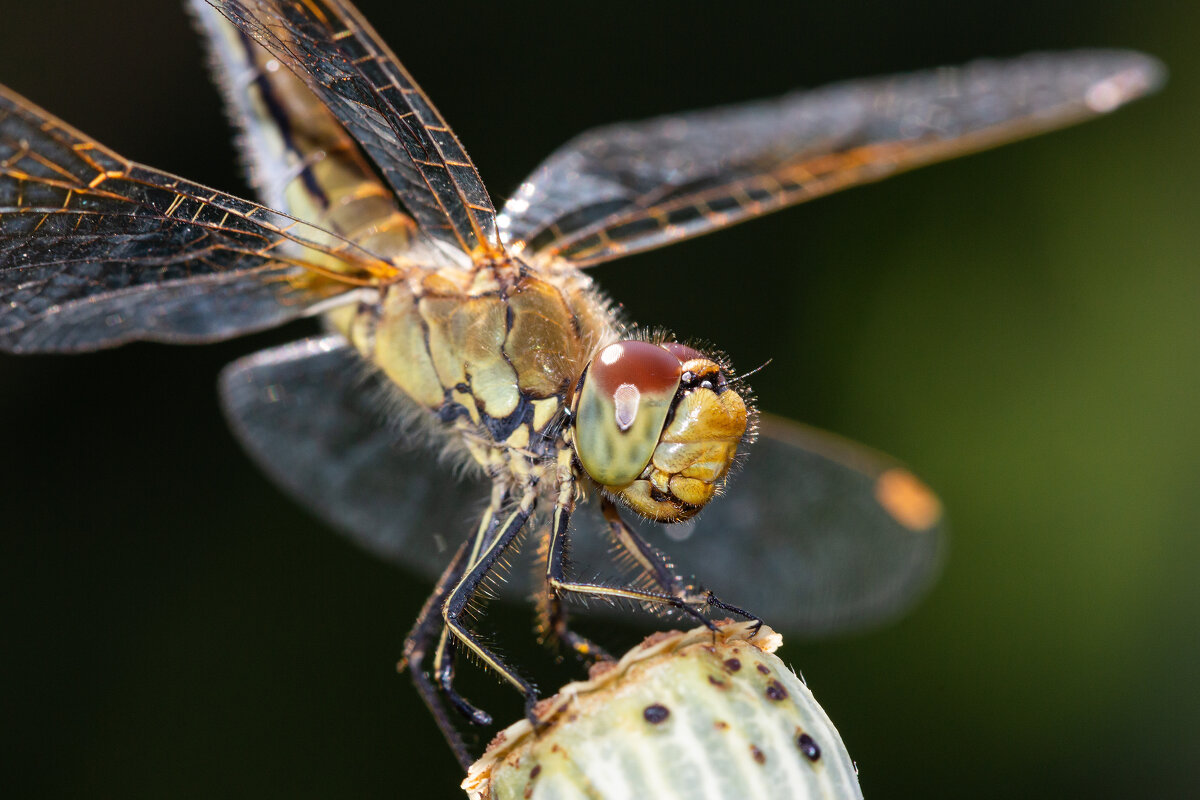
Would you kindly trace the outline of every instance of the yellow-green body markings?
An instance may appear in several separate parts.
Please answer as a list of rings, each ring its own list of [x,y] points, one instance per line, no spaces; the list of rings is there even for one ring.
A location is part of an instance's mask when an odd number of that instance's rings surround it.
[[[572,389],[595,346],[616,335],[617,325],[589,278],[576,270],[550,271],[539,269],[536,275],[515,260],[473,269],[410,267],[404,277],[353,308],[331,312],[330,320],[370,363],[378,367],[399,389],[461,434],[474,460],[494,474],[499,466],[524,471],[531,456],[549,458],[560,439],[550,431],[565,409]]]
[[[257,76],[243,90],[226,93],[232,107],[242,115],[244,146],[256,154],[254,180],[261,194],[272,204],[362,246],[393,268],[354,297],[358,302],[340,306],[324,315],[329,325],[345,335],[362,355],[410,399],[448,423],[448,433],[462,436],[473,459],[494,475],[500,466],[528,473],[530,449],[553,462],[548,431],[564,410],[574,383],[595,348],[617,337],[619,326],[590,278],[563,262],[538,265],[536,272],[516,259],[461,265],[421,237],[412,218],[401,210],[392,191],[382,184],[346,130],[302,82],[261,48],[253,47],[231,26],[202,17],[200,22],[212,24],[218,54],[242,63]],[[319,289],[321,276],[308,278]]]

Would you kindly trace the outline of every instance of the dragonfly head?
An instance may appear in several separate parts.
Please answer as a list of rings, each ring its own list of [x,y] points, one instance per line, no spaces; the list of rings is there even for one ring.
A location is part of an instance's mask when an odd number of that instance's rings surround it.
[[[749,410],[743,397],[729,385],[718,361],[686,345],[673,342],[657,343],[627,339],[601,349],[589,363],[574,398],[575,423],[572,443],[581,465],[591,479],[641,515],[663,522],[683,521],[693,516],[712,498],[728,473],[747,428]]]

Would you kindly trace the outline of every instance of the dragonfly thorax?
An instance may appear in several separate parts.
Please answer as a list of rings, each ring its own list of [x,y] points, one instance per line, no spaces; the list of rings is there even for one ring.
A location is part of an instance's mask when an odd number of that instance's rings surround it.
[[[577,271],[566,273],[537,273],[515,259],[510,262],[482,265],[473,270],[413,267],[404,279],[380,288],[378,294],[363,299],[356,308],[329,317],[333,325],[406,396],[441,420],[445,429],[464,442],[473,459],[490,472],[520,468],[522,461],[550,460],[565,445],[561,438],[569,392],[577,383],[597,343],[615,338],[613,318],[588,277]]]
[[[585,472],[597,484],[642,515],[665,522],[686,520],[699,511],[715,494],[727,475],[747,430],[748,408],[742,396],[728,385],[718,362],[689,347],[672,342],[658,344],[628,339],[605,347],[591,360],[574,400],[574,449]]]

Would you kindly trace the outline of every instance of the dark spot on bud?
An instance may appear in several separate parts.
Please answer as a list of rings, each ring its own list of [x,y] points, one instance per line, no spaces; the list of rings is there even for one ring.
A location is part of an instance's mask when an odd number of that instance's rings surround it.
[[[766,760],[765,754],[755,745],[750,745],[751,755],[756,762],[760,764],[765,764]]]
[[[820,758],[821,752],[820,748],[814,740],[806,733],[801,733],[797,738],[797,744],[804,756],[809,760],[815,762]]]
[[[541,764],[534,766],[530,773],[530,779],[537,778],[540,773],[542,769]]]
[[[714,676],[708,676],[708,681],[713,685],[719,688],[723,689],[727,688],[726,682]]]
[[[670,713],[666,707],[660,704],[653,704],[646,707],[642,713],[646,721],[656,725],[661,723],[667,719]]]
[[[718,730],[727,730],[729,727],[728,723],[722,720],[718,720],[714,722],[714,727]]]
[[[788,691],[776,680],[772,680],[766,690],[766,694],[767,698],[773,701],[782,701],[788,697]]]
[[[730,672],[735,672],[741,669],[741,663],[739,659],[735,658],[730,658],[724,661],[725,668]]]
[[[756,668],[760,673],[765,675],[770,674],[770,670],[764,665],[760,663],[756,665]]]

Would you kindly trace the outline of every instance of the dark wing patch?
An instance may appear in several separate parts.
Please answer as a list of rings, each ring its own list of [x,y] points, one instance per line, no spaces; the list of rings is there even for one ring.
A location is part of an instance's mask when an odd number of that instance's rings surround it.
[[[424,233],[465,253],[477,261],[499,257],[504,251],[496,226],[496,212],[475,167],[444,119],[378,35],[351,5],[341,0],[291,0],[283,3],[264,0],[208,0],[211,4],[297,74],[327,105],[374,162]]]
[[[73,129],[4,87],[0,87],[0,349],[17,352],[90,350],[136,340],[204,342],[269,327],[302,314],[313,303],[395,271],[389,264],[326,232],[266,208],[129,161]]]
[[[1007,61],[977,61],[965,66],[842,83],[769,100],[606,127],[586,132],[551,155],[523,184],[498,217],[502,235],[516,252],[564,258],[582,267],[710,231],[841,189],[1076,122],[1106,112],[1157,87],[1164,73],[1152,58],[1132,52],[1083,51],[1063,54],[1034,54]]]

